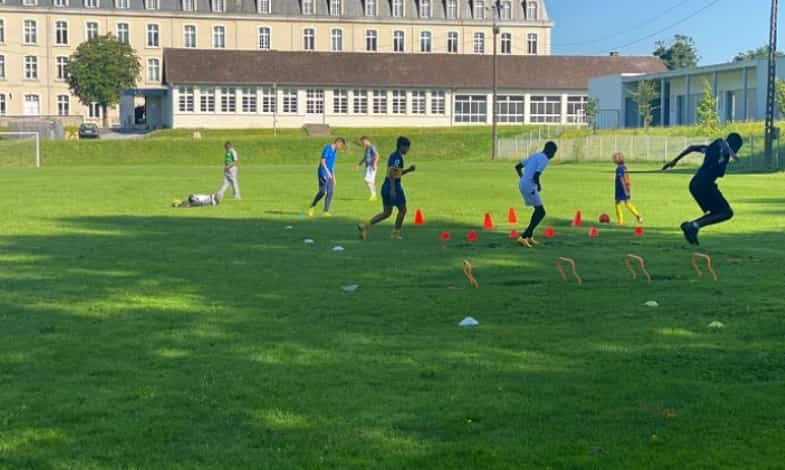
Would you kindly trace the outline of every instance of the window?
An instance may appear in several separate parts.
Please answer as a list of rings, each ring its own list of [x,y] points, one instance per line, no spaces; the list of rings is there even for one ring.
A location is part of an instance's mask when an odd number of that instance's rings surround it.
[[[215,13],[222,13],[226,11],[226,5],[225,0],[210,0],[211,7],[211,11]]]
[[[25,67],[24,68],[24,76],[25,80],[38,80],[38,58],[35,56],[26,56],[24,60]]]
[[[99,27],[98,23],[94,22],[90,22],[86,23],[86,37],[87,41],[89,41],[95,38],[99,35]]]
[[[317,89],[307,89],[306,92],[306,114],[324,114],[324,91]]]
[[[343,51],[343,31],[339,29],[333,29],[331,32],[331,47],[332,51]]]
[[[484,95],[457,95],[455,98],[455,121],[461,123],[487,123],[487,97]]]
[[[56,21],[55,26],[55,44],[60,45],[68,45],[68,25],[66,21]]]
[[[348,114],[348,90],[333,90],[333,112],[336,114]]]
[[[533,0],[526,1],[527,6],[526,11],[526,18],[531,21],[536,21],[538,18],[538,7],[537,2]]]
[[[404,31],[394,31],[393,36],[393,52],[405,52],[405,35]]]
[[[57,104],[57,112],[58,116],[68,116],[70,113],[70,99],[68,95],[58,95],[56,100]]]
[[[373,114],[387,114],[387,94],[386,90],[373,90]]]
[[[147,47],[154,48],[159,47],[159,26],[155,24],[148,24],[147,27]]]
[[[446,114],[446,93],[443,91],[431,91],[431,114],[438,115],[442,115]]]
[[[497,96],[497,114],[498,122],[503,123],[524,123],[524,96]]]
[[[340,16],[342,13],[342,1],[340,0],[330,0],[329,3],[329,12],[330,16]]]
[[[448,19],[454,19],[458,18],[458,11],[457,0],[447,0],[446,5],[446,15]]]
[[[5,57],[4,55],[0,55],[0,80],[5,80],[6,76]]]
[[[129,25],[126,23],[117,23],[117,37],[119,41],[125,43],[129,43]]]
[[[314,0],[302,0],[301,4],[302,12],[303,15],[313,15],[314,13]]]
[[[458,36],[458,32],[448,32],[448,40],[447,49],[448,53],[458,53],[458,47],[459,43]]]
[[[407,114],[407,92],[404,90],[392,90],[392,114]]]
[[[64,7],[68,6],[68,1],[66,0],[53,0],[53,6],[56,7]]]
[[[68,57],[64,56],[60,56],[56,58],[56,79],[62,81],[67,80],[67,71]]]
[[[532,96],[530,106],[530,121],[533,123],[559,123],[561,120],[561,96]]]
[[[315,50],[315,30],[311,28],[305,28],[303,35],[303,49],[307,51],[311,51]]]
[[[216,104],[215,89],[211,88],[200,88],[200,112],[205,113],[214,113],[216,109]]]
[[[24,5],[22,6],[36,6],[37,4],[37,0],[23,0],[22,4]]]
[[[511,1],[502,1],[500,7],[500,16],[502,20],[512,20],[512,5]]]
[[[24,20],[24,44],[37,44],[37,22],[33,20]]]
[[[225,87],[221,89],[221,112],[226,113],[236,113],[237,109],[236,104],[236,89],[232,87]]]
[[[197,48],[197,31],[195,25],[184,25],[184,41],[183,43],[185,48]]]
[[[473,49],[475,54],[485,54],[485,37],[484,33],[480,32],[476,32],[473,36]]]
[[[298,98],[296,89],[284,89],[282,94],[283,100],[283,113],[298,113]]]
[[[182,10],[184,11],[191,12],[196,10],[195,5],[196,7],[196,0],[182,0],[181,4],[182,6]]]
[[[512,37],[511,33],[501,33],[501,54],[512,54]]]
[[[361,90],[357,89],[353,91],[353,113],[358,114],[368,114],[368,92],[365,90]]]
[[[412,108],[411,110],[412,114],[426,114],[426,100],[427,96],[425,91],[412,91]]]
[[[146,10],[158,10],[159,8],[159,0],[144,0],[144,5]]]
[[[277,101],[274,88],[262,88],[262,113],[272,113],[276,112],[277,105]]]
[[[243,88],[242,91],[241,109],[243,113],[257,113],[258,110],[257,105],[257,92],[256,88]]]
[[[528,54],[533,55],[538,55],[538,37],[536,33],[531,33],[527,35],[528,45]]]
[[[432,33],[423,31],[420,35],[420,52],[427,53],[432,51]]]
[[[194,112],[194,89],[191,87],[178,87],[178,111],[182,113],[183,112],[187,112],[189,113]]]
[[[95,102],[93,102],[88,105],[88,117],[92,119],[97,119],[101,118],[102,112],[101,108],[99,104]]]
[[[0,94],[0,115],[5,115],[7,111],[6,101],[6,97],[5,94]]]
[[[269,50],[271,47],[271,29],[268,27],[260,27],[258,30],[258,48],[264,50]]]
[[[222,26],[214,26],[213,31],[213,48],[225,48],[225,28]]]
[[[405,12],[404,11],[404,4],[403,0],[392,0],[392,16],[395,17],[403,17]]]
[[[420,17],[423,18],[430,18],[432,15],[431,1],[429,0],[420,0]]]
[[[129,9],[130,7],[130,0],[115,0],[115,5],[117,9]]]
[[[587,121],[585,113],[585,108],[589,98],[586,96],[569,96],[567,99],[567,123],[586,123]]]
[[[484,20],[485,18],[485,5],[483,0],[474,0],[474,18],[478,20]]]
[[[156,82],[160,81],[160,66],[159,59],[155,58],[149,58],[147,62],[148,72],[147,77],[148,81],[152,82]]]
[[[366,51],[371,52],[376,52],[378,49],[378,35],[377,31],[373,30],[367,30],[365,35],[366,43]]]
[[[5,41],[5,23],[4,19],[0,19],[0,43],[4,43]]]
[[[37,95],[24,95],[24,115],[31,116],[35,116],[40,115],[40,97]]]
[[[365,16],[366,16],[370,17],[377,16],[377,0],[365,0]]]
[[[270,14],[271,12],[271,0],[258,0],[258,12],[261,14]]]
[[[83,4],[85,8],[98,8],[98,4],[99,0],[84,0],[84,2]]]

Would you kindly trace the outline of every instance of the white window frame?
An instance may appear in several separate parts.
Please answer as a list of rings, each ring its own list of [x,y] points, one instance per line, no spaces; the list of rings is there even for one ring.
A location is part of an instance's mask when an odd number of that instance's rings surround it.
[[[360,89],[356,89],[352,91],[352,114],[361,115],[367,115],[369,111],[369,100],[368,96],[369,94],[368,90]]]
[[[405,17],[405,0],[391,0],[391,16],[394,18],[401,18]]]
[[[299,109],[298,94],[297,89],[292,88],[289,88],[281,90],[282,106],[282,113],[287,114],[297,114]]]
[[[315,15],[315,0],[301,0],[301,11],[302,15],[310,16]]]
[[[488,99],[487,95],[468,94],[466,95],[456,95],[454,99],[454,120],[456,123],[469,124],[483,124],[487,123],[488,111]]]
[[[534,0],[527,1],[526,16],[527,21],[538,21],[539,10],[537,2]]]
[[[227,114],[236,114],[238,109],[237,106],[237,96],[238,92],[236,87],[220,87],[220,113]]]
[[[226,4],[227,0],[210,0],[210,8],[212,13],[222,13],[226,12]]]
[[[25,81],[37,81],[39,78],[39,64],[38,57],[33,55],[25,55],[23,61],[23,76]]]
[[[100,7],[100,0],[83,0],[83,6],[84,8],[88,8],[95,9]]]
[[[67,78],[67,73],[66,71],[69,57],[65,56],[58,56],[55,58],[56,74],[56,81],[65,81]]]
[[[5,25],[5,18],[0,18],[0,44],[4,44],[5,42],[5,36],[6,32]]]
[[[435,115],[446,115],[446,92],[441,90],[432,90],[430,94],[430,114]]]
[[[258,90],[254,87],[244,87],[240,89],[241,97],[239,111],[245,114],[254,114],[258,113]]]
[[[387,90],[381,89],[376,89],[372,91],[372,99],[371,114],[378,115],[388,115],[388,97]]]
[[[160,0],[144,0],[144,9],[147,10],[159,10],[160,8]]]
[[[7,105],[6,96],[4,93],[0,93],[0,116],[8,114],[7,113]]]
[[[192,12],[197,11],[197,0],[181,0],[181,10],[185,12]]]
[[[329,0],[329,15],[334,17],[338,17],[343,15],[343,0]]]
[[[485,54],[485,32],[473,32],[473,50],[474,54]]]
[[[529,119],[531,123],[560,123],[562,114],[562,97],[559,95],[538,95],[536,96],[531,96],[529,100],[530,104],[530,112]]]
[[[100,24],[96,21],[86,21],[85,24],[85,40],[88,41],[99,36],[100,36]],[[95,34],[91,39],[91,26],[95,25]]]
[[[23,116],[41,116],[41,98],[40,94],[36,93],[25,93],[23,96]],[[28,98],[35,98],[35,100],[29,100],[35,102],[37,107],[36,112],[32,113],[28,113],[27,108]]]
[[[120,9],[130,9],[130,0],[115,0],[115,8]]]
[[[378,52],[378,39],[379,35],[377,30],[370,29],[365,31],[365,46],[366,52]],[[371,49],[371,43],[373,47]]]
[[[451,54],[455,54],[459,53],[460,49],[460,37],[459,32],[454,31],[450,31],[448,34],[447,52]]]
[[[4,54],[0,54],[0,80],[5,80],[6,78],[6,57]]]
[[[38,5],[38,1],[36,0],[22,0],[22,6],[36,6]]]
[[[485,0],[473,0],[473,16],[475,20],[486,20],[485,4]]]
[[[276,113],[277,107],[277,101],[276,90],[271,87],[265,87],[260,90],[261,94],[261,105],[260,109],[263,114],[272,114]]]
[[[538,55],[539,53],[538,48],[539,50],[539,38],[537,33],[527,33],[527,54],[532,55]]]
[[[155,23],[147,23],[146,26],[146,48],[151,48],[155,49],[160,48],[160,26]]]
[[[24,19],[23,22],[23,45],[38,45],[38,21],[31,19]]]
[[[512,3],[510,0],[503,0],[500,4],[500,19],[507,21],[512,20],[512,10],[513,12]]]
[[[433,36],[432,32],[428,31],[420,31],[420,53],[431,53],[433,49]]]
[[[147,82],[156,83],[160,83],[161,79],[161,66],[160,59],[155,57],[147,58],[146,64],[147,68],[147,75],[146,73]]]
[[[116,35],[118,39],[122,42],[130,43],[130,23],[121,22],[120,23],[116,23],[115,28]],[[125,33],[126,37],[124,42],[120,32],[121,26],[125,26]]]
[[[364,15],[367,17],[374,17],[378,16],[378,0],[364,0]]]
[[[199,89],[199,113],[215,113],[217,108],[216,107],[216,92],[215,88],[209,87],[203,87]]]
[[[512,54],[512,34],[508,32],[500,33],[500,53],[506,55]]]
[[[86,106],[88,110],[88,118],[93,119],[100,119],[102,116],[102,109],[100,105],[96,102],[91,102]]]
[[[331,51],[335,52],[339,52],[343,51],[343,38],[344,36],[342,28],[334,28],[330,30],[331,44]]]
[[[216,24],[218,25],[213,25],[212,30],[212,49],[226,49],[226,27],[221,24]],[[220,36],[221,40],[221,44],[219,45],[217,40]],[[222,35],[218,36],[217,34],[220,29]]]
[[[499,123],[518,124],[524,123],[525,115],[525,106],[526,104],[524,96],[518,95],[497,95],[496,108],[497,118]]]
[[[391,101],[392,107],[391,111],[393,115],[408,115],[408,95],[406,90],[394,89],[391,93]]]
[[[459,11],[458,0],[447,0],[446,9],[446,19],[458,19],[460,16]]]
[[[325,94],[323,89],[306,89],[306,114],[315,115],[320,115],[324,114],[325,108]]]
[[[344,115],[349,114],[349,94],[348,90],[344,89],[333,89],[333,114],[339,114]]]
[[[303,33],[302,37],[303,41],[303,51],[316,51],[316,29],[312,27],[307,27],[303,29]],[[310,39],[310,44],[308,43]]]
[[[415,90],[411,92],[411,115],[427,115],[427,92],[420,90]]]
[[[69,0],[53,0],[52,5],[57,8],[61,8],[69,6]]]
[[[268,26],[261,25],[257,29],[257,48],[261,50],[270,50],[272,45],[272,29]]]
[[[401,30],[394,30],[393,33],[393,53],[406,53],[406,36],[405,31]]]
[[[70,95],[56,95],[56,100],[57,116],[70,116]]]
[[[177,88],[178,101],[177,104],[178,113],[195,113],[195,91],[193,87],[188,87],[184,86]]]
[[[587,123],[587,118],[585,112],[585,107],[589,100],[589,96],[581,95],[579,96],[567,96],[567,104],[566,117],[567,123],[574,124],[583,124]]]
[[[263,15],[267,15],[271,14],[272,8],[272,0],[257,0],[258,9],[258,13]]]
[[[184,24],[183,27],[183,48],[198,48],[198,26],[194,24]],[[189,43],[189,28],[191,29],[192,37],[192,41]]]
[[[69,35],[70,31],[70,26],[68,21],[63,19],[59,19],[55,21],[55,26],[54,31],[55,33],[54,42],[56,46],[65,46],[69,45],[70,39]],[[59,28],[62,25],[64,25],[64,29]],[[61,32],[62,34],[65,37],[61,37]]]
[[[428,19],[432,17],[432,5],[431,0],[419,0],[420,6],[420,11],[419,13],[421,18]]]

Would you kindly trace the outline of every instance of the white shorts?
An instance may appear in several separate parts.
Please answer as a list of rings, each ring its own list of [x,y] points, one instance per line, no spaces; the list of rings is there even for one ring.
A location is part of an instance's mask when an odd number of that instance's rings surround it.
[[[377,172],[375,168],[368,166],[365,170],[365,174],[364,179],[367,183],[371,183],[376,181],[376,174]]]
[[[543,206],[543,202],[540,194],[535,184],[519,184],[519,190],[526,206],[532,207]]]

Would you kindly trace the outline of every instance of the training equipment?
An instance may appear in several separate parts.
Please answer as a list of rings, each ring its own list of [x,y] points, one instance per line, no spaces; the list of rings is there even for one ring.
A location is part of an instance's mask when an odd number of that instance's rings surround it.
[[[705,261],[707,271],[712,275],[714,282],[718,281],[718,277],[716,273],[713,268],[713,262],[711,256],[701,253],[695,253],[692,254],[691,258],[692,264],[699,278],[703,277],[704,273],[700,268],[698,261],[700,259]]]
[[[307,245],[311,245],[315,244],[315,241],[312,239],[305,239],[304,242]]]
[[[654,308],[659,306],[659,303],[655,301],[651,300],[652,301],[647,301],[644,305],[648,307]]]
[[[478,239],[478,233],[475,231],[469,231],[467,235],[467,240],[471,242],[476,242]]]
[[[468,260],[464,260],[463,265],[465,275],[471,286],[475,288],[479,288],[479,284],[473,274],[473,268],[471,264]]]
[[[574,217],[572,224],[572,227],[579,227],[583,225],[582,217],[582,213],[579,209]]]
[[[478,326],[479,322],[475,319],[473,317],[469,316],[470,317],[467,317],[459,323],[460,328],[461,327],[471,327]]]
[[[494,223],[492,217],[490,213],[486,213],[484,217],[484,222],[483,226],[484,230],[493,230],[494,228]]]
[[[725,326],[722,322],[718,321],[711,321],[713,322],[709,323],[708,328],[713,329],[721,329],[725,327]]]
[[[359,287],[359,285],[357,284],[350,284],[352,285],[348,285],[342,286],[342,290],[346,292],[352,292],[356,291]]]
[[[610,221],[610,216],[607,214],[601,214],[599,218],[599,223],[604,224],[609,224],[611,220]]]
[[[421,209],[417,209],[415,215],[415,220],[414,224],[419,226],[424,225],[424,217],[422,212]]]
[[[285,230],[290,230],[294,229],[294,227],[290,225],[291,226],[287,226],[286,225]]]
[[[648,281],[650,283],[652,282],[652,278],[646,267],[644,259],[642,257],[632,254],[628,254],[625,258],[625,265],[633,280],[637,280],[637,274],[635,270],[632,266],[633,261],[639,264],[640,270],[643,275]]]
[[[511,224],[517,224],[518,222],[518,217],[516,212],[514,208],[509,208],[508,213],[508,223]]]
[[[543,233],[543,236],[548,239],[551,239],[555,237],[555,231],[553,228],[549,227],[545,229]]]
[[[445,231],[441,233],[440,238],[441,240],[445,242],[450,241],[451,237],[450,233],[446,231]]]
[[[644,231],[643,227],[636,227],[634,230],[634,232],[637,237],[641,237],[644,235]]]
[[[573,258],[562,257],[558,257],[556,264],[557,268],[563,280],[567,283],[568,278],[563,269],[562,264],[567,263],[571,268],[572,273],[575,279],[577,284],[580,286],[583,282],[577,271],[576,263]]]
[[[513,229],[509,234],[510,239],[517,239],[520,235],[520,234],[517,230]]]
[[[599,235],[599,230],[595,227],[593,227],[589,229],[588,233],[589,237],[594,238],[598,237]]]
[[[36,168],[40,168],[41,164],[40,147],[40,136],[39,132],[28,132],[0,132],[0,166],[22,166],[29,167],[35,165]]]
[[[336,252],[341,252],[345,251],[344,247],[340,246],[335,246],[334,248],[333,246],[333,251]]]

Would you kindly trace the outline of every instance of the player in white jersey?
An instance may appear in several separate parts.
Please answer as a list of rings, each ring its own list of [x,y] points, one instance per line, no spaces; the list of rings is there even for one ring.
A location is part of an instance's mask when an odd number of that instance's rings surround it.
[[[534,231],[538,225],[544,218],[546,213],[544,207],[541,195],[542,188],[540,180],[540,177],[547,167],[551,159],[555,158],[558,148],[554,142],[550,141],[546,143],[542,152],[532,155],[518,164],[515,168],[520,178],[519,186],[519,190],[526,206],[535,208],[531,218],[530,224],[517,240],[518,244],[525,247],[532,248],[536,243],[533,237]]]

